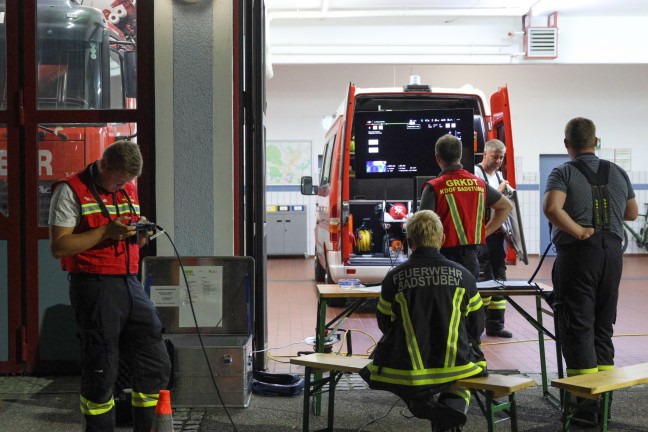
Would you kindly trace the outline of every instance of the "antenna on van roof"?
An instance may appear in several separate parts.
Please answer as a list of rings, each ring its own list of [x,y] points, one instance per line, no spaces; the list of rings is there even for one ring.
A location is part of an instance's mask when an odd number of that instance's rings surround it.
[[[411,75],[409,84],[403,87],[404,92],[430,92],[431,90],[429,85],[420,85],[420,76],[416,75]]]

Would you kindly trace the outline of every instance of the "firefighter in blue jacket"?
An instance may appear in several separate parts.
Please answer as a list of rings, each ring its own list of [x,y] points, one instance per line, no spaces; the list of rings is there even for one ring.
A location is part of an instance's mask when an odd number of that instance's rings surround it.
[[[479,346],[484,324],[482,304],[473,275],[462,266],[443,257],[439,250],[444,241],[443,226],[437,214],[429,210],[420,210],[407,221],[407,241],[413,252],[408,260],[388,273],[383,281],[377,314],[378,325],[384,335],[373,352],[373,361],[360,373],[371,388],[390,391],[402,397],[414,415],[431,421],[433,431],[458,431],[464,425],[471,393],[452,384],[457,380],[486,373],[486,362]]]

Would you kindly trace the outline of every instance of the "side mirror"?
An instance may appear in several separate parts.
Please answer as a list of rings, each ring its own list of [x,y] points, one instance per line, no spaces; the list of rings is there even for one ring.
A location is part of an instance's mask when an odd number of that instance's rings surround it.
[[[137,56],[136,51],[124,51],[124,85],[125,93],[126,97],[133,98],[137,98]]]
[[[312,181],[312,177],[310,176],[303,176],[301,179],[300,188],[301,194],[304,195],[316,195],[318,192],[318,186],[313,186]]]

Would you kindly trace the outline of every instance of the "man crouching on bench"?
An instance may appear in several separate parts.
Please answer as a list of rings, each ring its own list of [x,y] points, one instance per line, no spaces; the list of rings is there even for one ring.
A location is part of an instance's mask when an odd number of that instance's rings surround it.
[[[486,375],[486,362],[479,345],[484,323],[482,301],[476,287],[476,281],[470,272],[460,265],[443,257],[439,250],[445,239],[442,224],[437,214],[429,210],[420,210],[407,221],[407,240],[412,252],[408,260],[389,272],[382,282],[381,295],[377,309],[377,321],[383,336],[373,352],[373,362],[360,372],[370,388],[390,391],[403,399],[414,416],[431,420],[432,432],[461,431],[467,419],[466,414],[470,400],[470,392],[455,385],[456,380],[478,375]]]

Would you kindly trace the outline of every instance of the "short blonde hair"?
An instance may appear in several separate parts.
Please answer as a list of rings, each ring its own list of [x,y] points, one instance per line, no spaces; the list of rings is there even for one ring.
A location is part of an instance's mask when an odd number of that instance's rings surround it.
[[[443,225],[438,215],[434,212],[430,210],[420,210],[408,219],[406,227],[408,241],[415,247],[432,247],[437,249],[441,248],[443,241]]]

